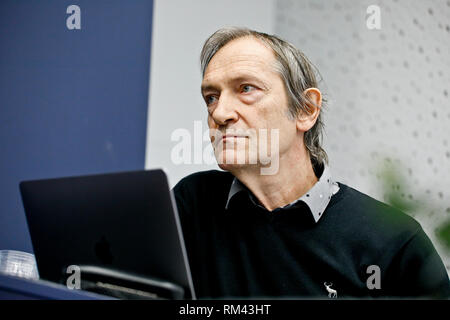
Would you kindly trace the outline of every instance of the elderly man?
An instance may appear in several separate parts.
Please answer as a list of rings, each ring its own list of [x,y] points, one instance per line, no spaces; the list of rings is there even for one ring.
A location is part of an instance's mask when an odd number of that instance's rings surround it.
[[[174,189],[197,295],[202,298],[231,297],[386,297],[390,296],[429,297],[447,297],[450,291],[449,279],[444,266],[430,241],[420,226],[414,219],[347,186],[333,180],[328,164],[327,156],[321,145],[322,121],[321,115],[322,95],[318,87],[313,67],[306,57],[292,45],[274,36],[242,28],[225,28],[217,31],[205,42],[201,55],[203,78],[201,89],[208,113],[208,120],[214,152],[222,171],[211,171],[195,173],[181,180]]]

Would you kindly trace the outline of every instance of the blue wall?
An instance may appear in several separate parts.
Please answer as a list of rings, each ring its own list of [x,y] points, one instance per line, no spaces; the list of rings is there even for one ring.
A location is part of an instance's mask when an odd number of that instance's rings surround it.
[[[0,5],[0,249],[13,249],[33,252],[18,187],[19,181],[32,179],[139,169],[144,169],[149,79],[151,32],[153,1],[141,0],[123,1],[115,0],[77,1],[9,1],[1,0]],[[67,7],[73,4],[81,8],[81,29],[68,30],[66,20],[71,14],[66,13]]]

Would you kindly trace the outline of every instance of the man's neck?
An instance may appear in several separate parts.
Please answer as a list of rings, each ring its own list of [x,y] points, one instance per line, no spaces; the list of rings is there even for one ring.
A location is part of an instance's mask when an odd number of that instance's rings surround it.
[[[308,154],[306,152],[299,157],[280,157],[280,163],[278,172],[273,175],[261,175],[260,168],[255,167],[249,168],[242,167],[232,172],[254,195],[265,208],[270,211],[286,205],[299,198],[314,186],[318,180],[314,172],[312,164]]]

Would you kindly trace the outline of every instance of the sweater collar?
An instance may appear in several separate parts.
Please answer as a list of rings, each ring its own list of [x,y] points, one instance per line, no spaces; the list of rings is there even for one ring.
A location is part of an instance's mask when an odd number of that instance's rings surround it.
[[[310,210],[316,224],[322,216],[331,199],[331,197],[339,191],[339,185],[332,178],[330,169],[327,164],[323,164],[321,173],[319,179],[312,188],[308,190],[305,194],[292,202],[280,208],[274,210],[282,209],[281,210],[290,208],[296,205],[300,201],[306,204]],[[255,197],[246,186],[235,177],[230,188],[226,205],[224,209],[228,209],[231,199],[237,194],[246,190],[252,202],[256,205],[261,207],[266,210],[265,208],[258,204]]]

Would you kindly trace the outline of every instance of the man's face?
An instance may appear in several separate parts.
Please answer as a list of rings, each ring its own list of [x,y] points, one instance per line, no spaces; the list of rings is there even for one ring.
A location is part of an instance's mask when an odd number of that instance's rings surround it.
[[[280,76],[274,69],[275,57],[271,49],[257,39],[248,37],[232,40],[214,55],[206,69],[202,83],[202,94],[207,106],[211,141],[215,150],[215,155],[220,167],[226,171],[240,166],[254,164],[266,164],[261,157],[262,148],[267,148],[268,157],[277,154],[281,158],[298,147],[302,137],[297,131],[295,121],[288,118],[288,101],[284,84]],[[273,135],[277,130],[280,138],[276,140]],[[258,152],[252,152],[256,144]]]

